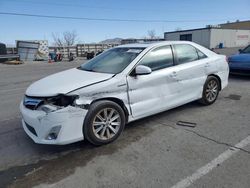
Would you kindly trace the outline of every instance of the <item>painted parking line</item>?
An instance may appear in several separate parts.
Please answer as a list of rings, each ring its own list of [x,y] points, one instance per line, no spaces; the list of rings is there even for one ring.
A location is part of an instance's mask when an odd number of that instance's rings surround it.
[[[185,188],[189,186],[202,177],[208,173],[216,167],[221,164],[226,160],[228,159],[233,155],[240,151],[240,149],[242,149],[249,144],[250,144],[250,135],[244,139],[233,147],[227,150],[214,159],[210,162],[204,166],[200,168],[190,176],[189,176],[178,182],[178,183],[171,187],[172,188]]]

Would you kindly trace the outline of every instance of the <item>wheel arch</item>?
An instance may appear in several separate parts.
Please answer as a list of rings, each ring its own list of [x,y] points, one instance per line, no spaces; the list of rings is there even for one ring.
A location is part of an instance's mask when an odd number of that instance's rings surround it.
[[[104,98],[100,98],[92,101],[90,105],[98,101],[107,100],[114,102],[117,104],[123,109],[125,116],[126,124],[128,121],[129,112],[128,110],[124,103],[121,99],[113,97],[106,97]]]
[[[218,75],[214,74],[210,74],[210,75],[209,74],[207,78],[210,76],[211,76],[216,77],[219,81],[219,91],[221,91],[221,79]]]

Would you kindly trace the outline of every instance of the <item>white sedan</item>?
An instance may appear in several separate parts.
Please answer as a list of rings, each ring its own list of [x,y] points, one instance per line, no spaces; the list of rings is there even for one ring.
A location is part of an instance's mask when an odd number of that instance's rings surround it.
[[[22,117],[22,124],[25,131],[36,143],[45,144],[66,144],[71,143],[85,139],[96,145],[100,145],[110,143],[119,137],[127,123],[148,116],[197,100],[206,105],[209,105],[215,102],[220,91],[227,86],[228,82],[229,69],[225,56],[217,54],[197,44],[191,42],[177,41],[166,41],[166,42],[143,44],[132,44],[119,46],[111,49],[101,54],[79,67],[54,74],[33,83],[27,90],[24,98],[20,105]]]

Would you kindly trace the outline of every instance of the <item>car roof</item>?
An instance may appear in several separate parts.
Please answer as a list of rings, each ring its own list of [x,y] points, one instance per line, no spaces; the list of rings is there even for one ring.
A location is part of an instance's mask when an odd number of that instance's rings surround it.
[[[114,48],[141,48],[150,49],[156,47],[164,46],[165,45],[182,44],[189,44],[200,50],[208,56],[211,56],[218,55],[214,52],[213,52],[205,47],[193,42],[187,41],[160,41],[162,42],[157,41],[159,42],[142,43],[137,43],[121,45]]]
[[[122,45],[117,46],[116,48],[149,48],[159,46],[165,45],[178,44],[194,44],[193,42],[187,41],[163,41],[159,42],[158,41],[154,42],[150,42],[146,43],[148,42],[142,43],[134,43]]]

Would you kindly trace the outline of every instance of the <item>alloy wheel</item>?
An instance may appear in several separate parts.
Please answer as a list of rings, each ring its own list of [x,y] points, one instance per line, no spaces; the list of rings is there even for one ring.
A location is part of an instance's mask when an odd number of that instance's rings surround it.
[[[207,87],[205,93],[206,99],[210,102],[214,101],[216,98],[218,94],[218,87],[219,89],[218,84],[215,80],[210,80],[207,85]]]
[[[120,128],[121,124],[121,118],[119,113],[113,108],[105,108],[101,110],[95,115],[95,116],[93,120],[92,127],[94,135],[99,139],[104,140],[108,140],[114,137],[118,132]]]

